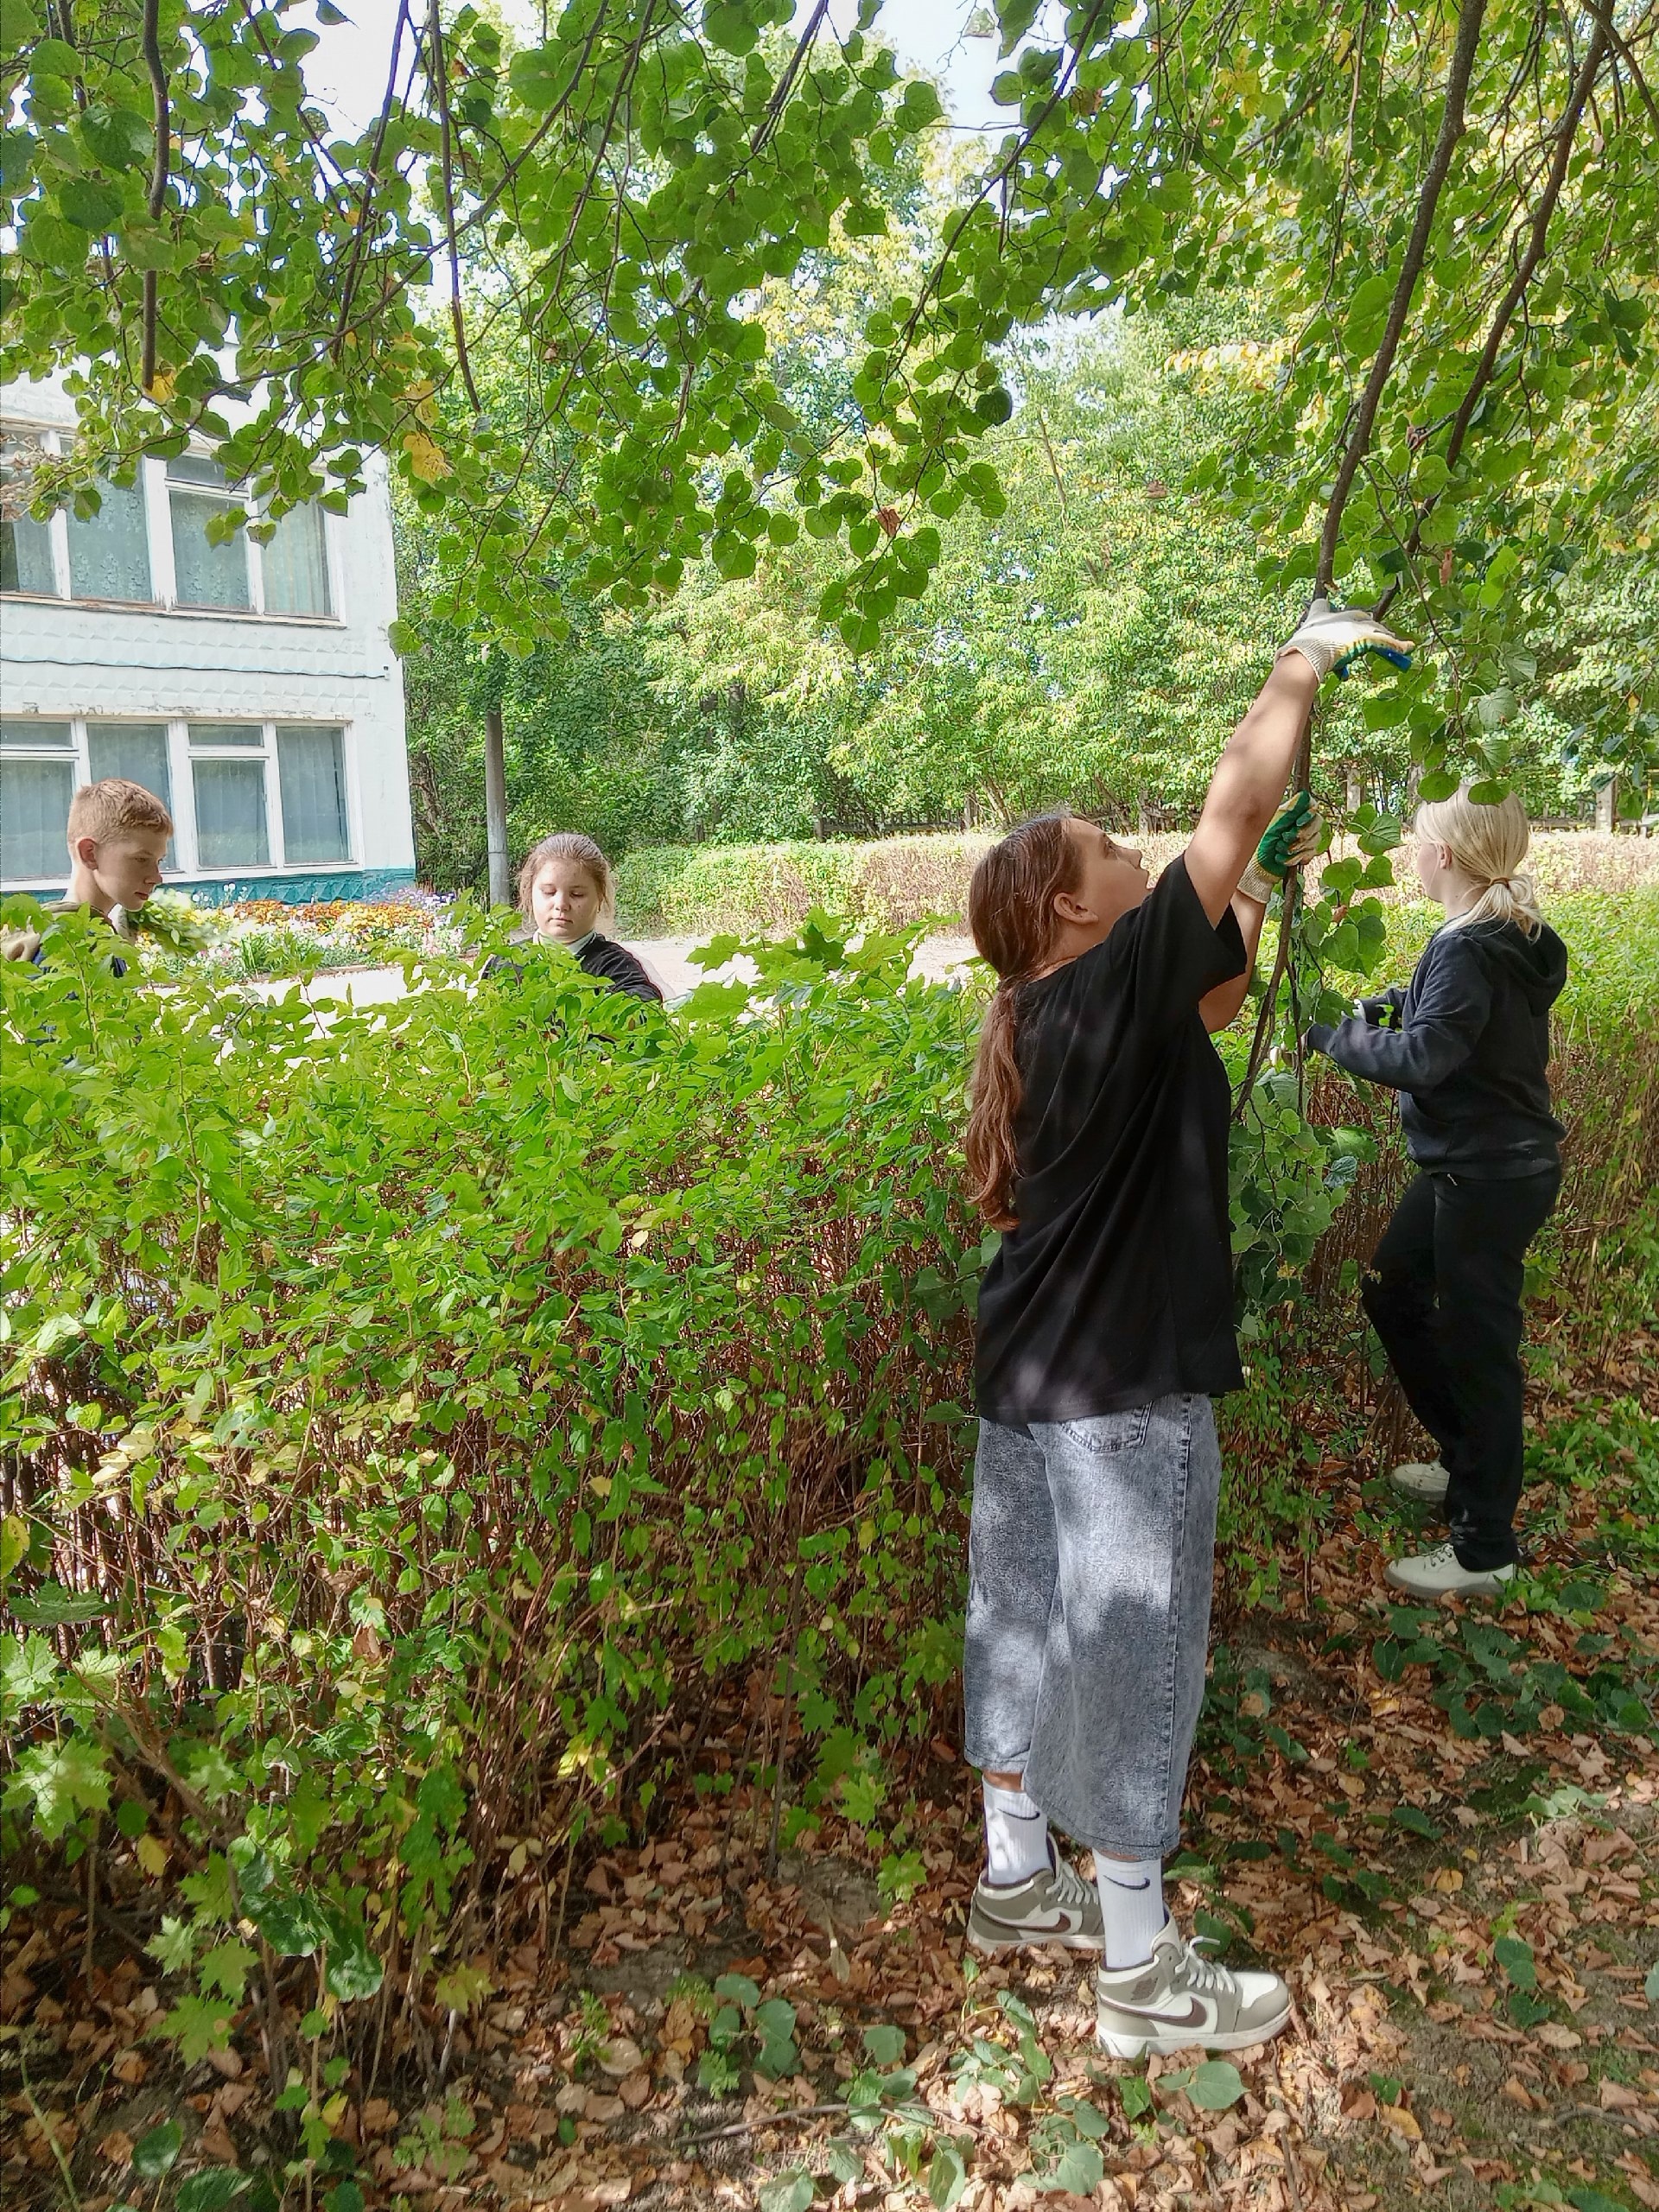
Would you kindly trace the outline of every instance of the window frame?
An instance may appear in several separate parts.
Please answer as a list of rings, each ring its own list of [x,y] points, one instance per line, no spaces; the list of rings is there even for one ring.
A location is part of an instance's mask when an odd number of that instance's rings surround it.
[[[13,727],[35,723],[70,728],[70,747],[7,744],[7,758],[65,761],[73,767],[72,790],[90,780],[90,731],[112,726],[167,727],[169,803],[175,821],[175,865],[164,872],[164,884],[205,878],[209,881],[255,880],[282,875],[326,875],[364,867],[355,727],[350,715],[270,717],[145,715],[132,711],[104,715],[8,715],[4,720]],[[276,739],[278,728],[337,731],[340,742],[346,853],[340,861],[288,862]],[[197,758],[261,763],[270,857],[265,862],[237,867],[200,863],[197,836],[194,763]],[[258,746],[192,745],[191,728],[236,724],[259,732]],[[22,891],[58,888],[67,872],[67,851],[64,869],[50,876],[20,880],[7,887]]]
[[[334,525],[341,519],[315,503],[322,534],[323,566],[330,611],[318,614],[265,611],[264,550],[245,526],[241,539],[250,600],[247,607],[223,607],[179,600],[174,551],[171,496],[175,485],[166,460],[147,457],[140,461],[137,482],[143,500],[152,597],[140,601],[76,597],[73,591],[67,509],[60,508],[47,521],[54,581],[52,592],[5,591],[0,598],[35,606],[66,606],[81,609],[175,615],[193,619],[343,628],[340,550]],[[54,458],[62,452],[61,432],[54,426],[8,415],[0,423],[0,446],[35,446]],[[212,498],[217,486],[180,480],[179,490]],[[226,486],[225,504],[238,503],[233,487]],[[188,458],[206,461],[213,456],[194,452]],[[261,511],[255,508],[249,520],[257,520]]]

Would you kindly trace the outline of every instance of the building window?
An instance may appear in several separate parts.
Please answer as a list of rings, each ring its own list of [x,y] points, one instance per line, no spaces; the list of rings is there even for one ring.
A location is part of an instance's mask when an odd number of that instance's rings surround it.
[[[191,730],[191,763],[198,866],[205,868],[264,867],[270,863],[264,759],[204,755],[198,748],[201,733]]]
[[[262,601],[264,613],[327,617],[331,611],[322,510],[313,502],[291,510],[276,522],[272,537],[257,550],[263,585]]]
[[[25,456],[15,450],[0,452],[0,590],[50,595],[56,592],[49,524],[35,521],[28,512],[33,477]]]
[[[87,731],[87,758],[89,781],[120,777],[143,786],[172,811],[168,725],[164,722],[146,724],[90,723]],[[169,841],[162,865],[167,873],[177,870],[176,837]]]
[[[317,620],[334,620],[324,510],[314,501],[291,510],[270,524],[270,541],[257,544],[243,526],[220,540],[210,535],[244,499],[218,462],[194,454],[143,465],[131,486],[99,483],[97,514],[79,518],[67,507],[39,523],[28,513],[34,463],[59,451],[59,432],[19,426],[0,454],[0,591],[59,598]],[[150,499],[166,499],[166,526],[151,565]]]
[[[71,595],[75,599],[143,602],[153,601],[144,495],[141,481],[130,486],[99,484],[100,505],[95,516],[81,518],[70,509],[66,513]]]
[[[71,724],[8,719],[0,721],[0,875],[10,881],[67,879],[67,818],[78,775]]]
[[[276,733],[286,858],[289,863],[341,862],[349,856],[349,834],[340,731],[338,728],[284,727]]]
[[[247,537],[240,528],[228,539],[216,543],[207,536],[208,528],[238,502],[218,462],[186,454],[168,461],[168,486],[177,604],[242,611],[251,611]]]
[[[345,726],[255,721],[136,721],[11,717],[0,721],[0,874],[10,884],[61,885],[67,874],[67,818],[74,788],[114,775],[138,783],[166,803],[177,827],[162,861],[167,874],[255,873],[353,865]]]

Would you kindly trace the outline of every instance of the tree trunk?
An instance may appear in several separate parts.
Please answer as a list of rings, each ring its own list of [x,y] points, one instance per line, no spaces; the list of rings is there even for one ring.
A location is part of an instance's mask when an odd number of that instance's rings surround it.
[[[1595,802],[1595,822],[1598,831],[1611,833],[1616,830],[1618,822],[1618,778],[1611,778],[1597,788]]]
[[[503,717],[499,708],[486,711],[485,774],[489,901],[493,907],[511,905],[508,858]]]
[[[1345,809],[1350,816],[1355,814],[1363,801],[1364,791],[1360,764],[1351,760],[1345,764]]]

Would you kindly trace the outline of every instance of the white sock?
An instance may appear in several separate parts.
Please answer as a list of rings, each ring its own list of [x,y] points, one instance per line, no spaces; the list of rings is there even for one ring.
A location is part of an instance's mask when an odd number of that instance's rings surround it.
[[[1161,1885],[1161,1859],[1119,1859],[1095,1853],[1096,1884],[1102,1904],[1104,1939],[1104,1966],[1109,1971],[1147,1962],[1151,1956],[1153,1942],[1167,1918]]]
[[[1012,1789],[986,1782],[982,1783],[988,1880],[993,1885],[1014,1885],[1050,1865],[1050,1852],[1046,1817],[1022,1789]]]

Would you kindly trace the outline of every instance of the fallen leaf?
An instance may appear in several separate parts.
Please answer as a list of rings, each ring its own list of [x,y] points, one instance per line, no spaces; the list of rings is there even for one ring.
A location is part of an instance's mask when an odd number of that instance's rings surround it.
[[[1645,2101],[1638,2092],[1620,2082],[1604,2077],[1599,2085],[1599,2104],[1603,2110],[1643,2109]]]
[[[645,2061],[637,2041],[625,2035],[619,2035],[606,2044],[601,2051],[599,2063],[603,2072],[614,2079],[620,2079],[639,2070]]]
[[[110,2163],[124,2168],[130,2164],[135,2139],[125,2131],[113,2128],[101,2139],[98,2146],[99,2156]]]
[[[1402,2106],[1382,2105],[1378,2107],[1380,2117],[1392,2130],[1412,2141],[1421,2141],[1422,2134],[1421,2127],[1414,2116]]]
[[[586,2094],[582,2109],[584,2117],[593,2121],[608,2121],[619,2117],[624,2108],[621,2097],[588,2090]]]
[[[1563,2024],[1554,2022],[1545,2022],[1535,2028],[1535,2033],[1538,2041],[1553,2050],[1565,2051],[1581,2047],[1583,2037]]]

